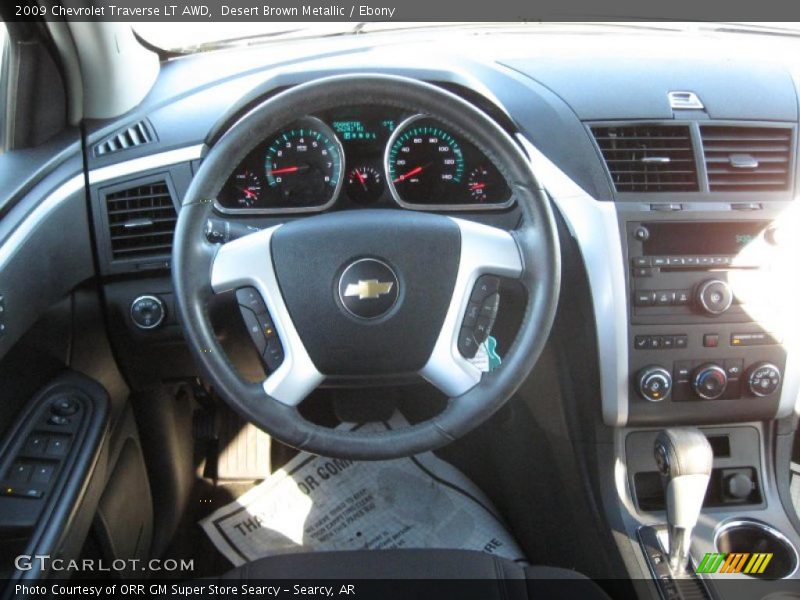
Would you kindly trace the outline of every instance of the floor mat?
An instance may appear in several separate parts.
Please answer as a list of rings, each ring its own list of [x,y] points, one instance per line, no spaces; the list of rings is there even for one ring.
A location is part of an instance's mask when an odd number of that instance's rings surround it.
[[[310,551],[404,548],[443,548],[481,550],[520,562],[525,562],[524,555],[489,500],[464,474],[431,453],[390,461],[360,462],[322,457],[301,453],[259,485],[201,521],[201,526],[221,553],[237,566],[261,557],[297,550]],[[402,427],[407,423],[397,415],[388,423],[371,423],[363,426],[343,425],[350,428],[381,429]]]

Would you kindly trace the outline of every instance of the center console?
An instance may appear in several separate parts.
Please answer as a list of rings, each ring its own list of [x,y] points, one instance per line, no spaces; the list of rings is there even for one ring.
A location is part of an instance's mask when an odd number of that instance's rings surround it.
[[[773,319],[763,318],[762,314],[774,315],[781,301],[759,292],[759,285],[770,272],[772,253],[777,243],[777,231],[770,221],[762,218],[731,220],[691,220],[659,219],[655,217],[624,221],[624,239],[629,267],[627,275],[629,328],[629,424],[672,423],[705,423],[773,418],[777,411],[782,387],[786,356],[779,334],[771,330]]]

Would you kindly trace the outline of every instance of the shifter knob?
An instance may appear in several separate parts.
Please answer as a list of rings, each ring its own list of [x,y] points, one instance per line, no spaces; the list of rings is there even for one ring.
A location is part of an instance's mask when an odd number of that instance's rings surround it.
[[[697,428],[676,428],[661,431],[656,438],[654,446],[655,459],[663,480],[666,491],[666,499],[669,545],[669,563],[673,571],[680,573],[685,569],[688,560],[692,531],[696,524],[701,511],[713,464],[713,455],[710,444],[704,435]]]

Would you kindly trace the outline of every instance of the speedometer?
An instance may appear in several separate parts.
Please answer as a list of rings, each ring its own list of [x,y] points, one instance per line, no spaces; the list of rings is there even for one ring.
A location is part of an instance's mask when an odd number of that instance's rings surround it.
[[[461,185],[465,172],[465,161],[460,145],[454,136],[431,118],[419,115],[407,120],[398,127],[387,145],[385,160],[389,188],[396,201],[401,204],[434,206],[450,204],[454,197],[461,194]]]

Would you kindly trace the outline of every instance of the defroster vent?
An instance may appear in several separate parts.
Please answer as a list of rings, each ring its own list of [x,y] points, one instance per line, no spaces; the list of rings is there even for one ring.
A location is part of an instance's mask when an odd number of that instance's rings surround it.
[[[698,191],[698,176],[689,126],[632,124],[619,126],[592,126],[592,132],[605,160],[617,192],[687,192]]]
[[[156,181],[121,190],[114,191],[105,195],[112,256],[113,260],[143,258],[168,256],[171,252],[177,215],[168,186],[165,181]]]

